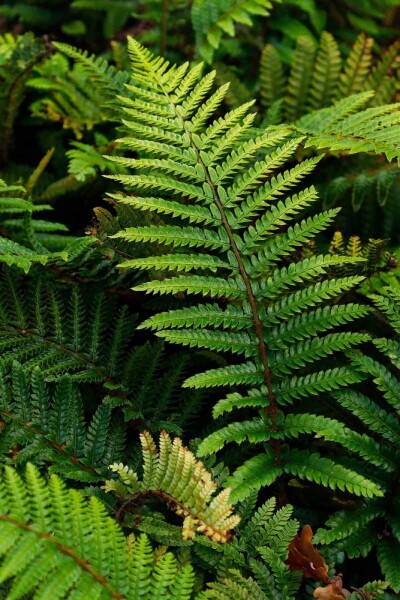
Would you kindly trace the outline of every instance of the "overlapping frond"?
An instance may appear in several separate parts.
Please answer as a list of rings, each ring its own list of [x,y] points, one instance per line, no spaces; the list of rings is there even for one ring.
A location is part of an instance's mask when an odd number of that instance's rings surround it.
[[[145,535],[135,539],[133,535],[126,538],[117,523],[107,515],[106,509],[95,497],[87,502],[79,491],[67,489],[64,483],[53,474],[47,484],[34,466],[28,465],[24,479],[11,468],[6,467],[0,483],[0,528],[2,540],[0,574],[1,580],[11,582],[7,598],[16,600],[34,593],[36,597],[66,598],[83,600],[88,598],[153,599],[158,596],[167,599],[189,600],[193,589],[194,573],[189,565],[179,566],[175,557],[169,553],[157,557]]]
[[[50,470],[79,481],[94,482],[103,480],[110,462],[121,460],[125,442],[125,427],[123,423],[113,418],[110,398],[106,398],[96,409],[89,419],[84,411],[81,394],[69,375],[61,376],[54,390],[47,384],[43,373],[37,367],[28,375],[19,363],[13,363],[10,374],[4,367],[0,367],[0,412],[3,423],[2,435],[4,447],[8,446],[8,453],[18,465],[34,460],[37,465],[47,460],[53,463]]]
[[[309,37],[299,36],[289,70],[273,45],[267,44],[262,53],[260,67],[260,90],[263,106],[268,110],[278,101],[283,102],[283,121],[290,122],[311,111],[331,106],[335,100],[340,100],[363,91],[375,92],[367,101],[369,106],[381,106],[393,101],[399,88],[398,79],[394,74],[399,62],[399,42],[394,43],[376,59],[372,52],[374,40],[361,33],[352,46],[345,61],[336,41],[330,32],[324,31],[321,35],[317,49]]]
[[[367,389],[366,393],[350,389],[333,392],[340,406],[358,419],[366,433],[359,434],[348,428],[339,428],[328,423],[319,429],[319,434],[326,439],[336,441],[366,461],[365,470],[374,479],[379,482],[383,496],[380,500],[372,499],[354,510],[337,512],[328,520],[326,529],[319,530],[317,534],[317,542],[324,544],[334,543],[345,550],[351,556],[366,556],[374,546],[373,539],[377,546],[377,557],[386,580],[394,591],[398,592],[400,588],[398,565],[398,557],[400,549],[400,514],[397,488],[393,486],[393,481],[396,480],[400,462],[400,406],[399,399],[400,383],[398,372],[400,362],[398,336],[399,330],[399,291],[387,287],[385,296],[371,295],[375,305],[386,318],[394,333],[394,338],[377,338],[372,340],[380,355],[379,360],[365,354],[355,353],[351,355],[353,363],[360,372],[369,376],[369,389],[371,379],[375,390]],[[380,530],[382,520],[387,523],[388,535],[381,537],[375,533]]]
[[[389,161],[395,158],[399,158],[399,150],[398,139],[400,128],[400,113],[398,104],[391,104],[359,110],[373,97],[373,92],[368,91],[359,93],[336,102],[332,107],[318,110],[303,117],[296,124],[296,131],[307,135],[306,146],[314,146],[320,149],[328,148],[335,152],[345,152],[351,154],[362,152],[369,152],[377,154],[384,154]]]
[[[123,389],[123,381],[120,376],[123,368],[122,360],[123,352],[132,336],[135,319],[129,312],[126,306],[117,311],[104,294],[84,298],[78,287],[74,287],[70,294],[63,294],[53,285],[41,277],[26,281],[20,278],[15,271],[5,268],[2,273],[0,319],[0,340],[2,351],[1,364],[6,367],[14,361],[21,362],[25,370],[31,372],[38,366],[43,372],[47,380],[56,380],[64,373],[70,373],[73,380],[83,382],[102,382],[111,388]]]

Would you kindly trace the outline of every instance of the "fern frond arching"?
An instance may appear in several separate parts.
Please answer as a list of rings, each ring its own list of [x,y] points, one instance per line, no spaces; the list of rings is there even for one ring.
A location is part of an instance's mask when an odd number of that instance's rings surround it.
[[[231,537],[233,528],[239,523],[240,519],[238,515],[233,514],[233,507],[229,502],[229,491],[228,487],[215,496],[216,486],[209,473],[201,462],[197,461],[192,453],[182,445],[182,441],[177,437],[172,441],[167,433],[161,432],[158,450],[149,432],[143,432],[140,437],[144,462],[143,473],[143,481],[139,482],[137,475],[130,469],[121,464],[110,465],[111,470],[117,473],[125,485],[124,492],[125,497],[145,495],[152,493],[171,504],[176,513],[184,517],[183,530],[183,538],[188,540],[193,539],[196,533],[202,533],[217,542],[226,543]],[[105,483],[105,491],[121,490],[120,486],[115,487],[115,482],[111,480]]]
[[[0,576],[3,581],[12,580],[8,597],[15,600],[31,593],[39,594],[44,597],[80,599],[98,597],[124,599],[154,598],[156,591],[162,590],[163,598],[179,598],[186,600],[190,597],[194,576],[191,567],[179,567],[174,556],[168,553],[156,561],[149,540],[143,535],[136,539],[132,536],[126,538],[117,523],[107,515],[105,507],[94,497],[88,503],[77,490],[68,490],[63,482],[53,474],[48,484],[40,475],[35,467],[28,465],[24,479],[10,467],[6,467],[0,486],[0,529],[4,543],[1,548]],[[187,591],[177,596],[176,591],[183,587]]]
[[[346,152],[351,153],[368,152],[385,155],[389,161],[400,156],[397,139],[400,121],[398,104],[367,108],[361,111],[360,110],[373,96],[373,92],[368,91],[359,93],[336,102],[332,107],[319,110],[304,116],[296,124],[296,130],[300,133],[308,136],[305,146],[314,146],[320,149],[329,148],[335,152]]]
[[[374,356],[354,352],[350,354],[353,363],[358,371],[368,376],[367,384],[359,390],[346,389],[335,391],[334,396],[339,405],[358,420],[362,428],[362,434],[351,429],[326,424],[318,433],[325,439],[334,440],[365,461],[364,469],[374,481],[379,481],[383,496],[379,499],[371,498],[352,510],[337,512],[330,517],[326,527],[317,532],[317,542],[324,544],[335,544],[346,551],[349,556],[366,556],[375,544],[379,564],[386,581],[395,592],[400,591],[400,581],[397,561],[400,547],[398,524],[400,520],[399,504],[396,474],[400,463],[400,407],[399,398],[400,382],[398,374],[398,368],[400,364],[398,338],[400,297],[397,289],[386,288],[384,296],[372,295],[372,301],[381,312],[381,320],[386,320],[394,335],[390,338],[373,338],[375,349]],[[376,533],[382,530],[382,520],[386,525],[388,536],[380,536]]]
[[[366,340],[366,336],[336,336],[317,341],[316,335],[366,312],[356,305],[325,306],[362,281],[358,276],[335,278],[334,273],[343,264],[363,259],[359,257],[319,256],[305,259],[288,267],[284,264],[287,258],[329,224],[337,213],[327,212],[310,217],[302,216],[317,199],[315,188],[298,189],[316,165],[319,159],[308,159],[296,167],[285,169],[285,163],[291,159],[302,139],[287,140],[288,130],[279,128],[261,133],[251,130],[254,114],[248,114],[251,104],[247,103],[212,121],[213,113],[223,96],[220,90],[209,92],[211,77],[201,79],[199,65],[190,70],[186,64],[176,68],[130,39],[129,46],[134,68],[133,79],[138,99],[125,102],[130,119],[125,122],[128,134],[121,142],[140,153],[131,164],[137,169],[135,175],[111,177],[131,187],[132,198],[117,196],[130,206],[171,215],[171,223],[121,230],[116,237],[128,241],[153,240],[177,247],[197,248],[196,255],[188,252],[172,255],[170,251],[160,260],[155,256],[134,261],[131,265],[144,270],[163,271],[170,260],[168,278],[153,278],[137,287],[141,291],[160,294],[183,293],[189,297],[204,296],[205,302],[194,301],[189,307],[152,316],[140,326],[157,330],[158,336],[175,343],[243,355],[242,362],[190,377],[184,387],[240,385],[251,386],[250,396],[237,394],[231,408],[249,407],[260,410],[263,421],[258,417],[223,428],[202,442],[198,453],[214,452],[213,435],[218,439],[218,449],[228,442],[265,441],[272,453],[253,457],[248,470],[254,469],[258,459],[266,464],[263,473],[252,473],[253,485],[246,483],[246,493],[273,482],[283,471],[276,463],[277,455],[284,456],[285,434],[278,433],[281,406],[305,396],[337,389],[344,384],[359,381],[361,376],[338,359],[338,365],[331,369],[318,368],[312,361],[333,350],[338,358],[341,351]],[[378,487],[366,480],[359,486],[359,475],[349,469],[346,473],[347,489],[360,494],[380,494]],[[312,480],[330,484],[327,478],[318,478],[311,468],[303,472]],[[339,478],[332,486],[343,487],[339,468],[332,473]],[[298,376],[295,370],[306,367],[306,371]],[[350,114],[356,109],[352,103],[346,111]],[[146,124],[146,113],[155,125]],[[198,98],[202,100],[203,106],[197,110]],[[222,412],[228,411],[228,399]],[[192,225],[182,224],[189,219]]]
[[[124,85],[129,81],[129,77],[125,71],[117,71],[113,66],[108,64],[103,58],[96,57],[62,42],[54,42],[54,46],[62,53],[78,62],[82,70],[86,75],[94,80],[98,89],[107,97],[111,99],[115,94],[119,93],[124,89]]]

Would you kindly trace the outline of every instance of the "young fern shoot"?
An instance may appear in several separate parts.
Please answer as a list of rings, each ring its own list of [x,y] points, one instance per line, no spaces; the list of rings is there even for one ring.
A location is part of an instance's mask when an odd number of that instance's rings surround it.
[[[319,360],[368,340],[367,334],[328,331],[368,312],[360,304],[343,304],[339,298],[363,279],[357,276],[332,278],[333,268],[360,259],[336,255],[320,255],[289,262],[291,256],[332,222],[338,210],[329,210],[308,218],[304,213],[318,198],[314,186],[300,190],[299,185],[313,170],[319,158],[310,158],[293,167],[284,168],[304,138],[292,138],[288,129],[268,130],[259,135],[251,129],[255,114],[250,112],[251,102],[212,120],[228,89],[224,85],[211,94],[214,72],[201,78],[201,64],[190,70],[187,64],[177,67],[153,55],[133,39],[128,42],[133,64],[133,84],[127,85],[130,96],[124,99],[128,135],[119,142],[138,153],[138,158],[111,157],[134,169],[136,174],[111,176],[132,191],[126,194],[112,194],[113,198],[133,208],[167,215],[168,223],[129,228],[116,234],[128,242],[155,241],[177,251],[158,256],[149,256],[123,262],[122,268],[172,271],[172,275],[141,284],[135,289],[150,293],[202,296],[204,300],[181,309],[156,314],[140,325],[170,342],[240,355],[241,361],[188,378],[184,386],[195,388],[240,386],[241,392],[232,393],[215,405],[214,416],[244,408],[256,413],[252,418],[235,422],[214,432],[200,444],[199,456],[212,454],[230,442],[264,445],[227,480],[232,489],[232,501],[243,499],[253,490],[272,483],[285,473],[369,497],[381,494],[378,486],[355,472],[307,450],[286,447],[285,438],[312,432],[318,416],[284,413],[282,408],[301,398],[336,389],[363,377],[336,357],[331,368],[318,367]]]

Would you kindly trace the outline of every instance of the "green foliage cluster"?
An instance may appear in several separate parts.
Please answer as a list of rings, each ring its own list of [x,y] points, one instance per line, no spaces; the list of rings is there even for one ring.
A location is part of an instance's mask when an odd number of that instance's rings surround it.
[[[220,600],[393,599],[400,594],[400,315],[398,170],[400,151],[398,0],[192,0],[52,0],[6,0],[0,9],[0,596],[10,600],[80,598]]]

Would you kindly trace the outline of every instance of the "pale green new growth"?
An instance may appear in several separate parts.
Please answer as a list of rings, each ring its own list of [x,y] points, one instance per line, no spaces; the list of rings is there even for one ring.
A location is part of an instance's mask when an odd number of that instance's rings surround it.
[[[151,435],[144,431],[140,436],[144,463],[143,470],[143,479],[140,483],[137,474],[122,464],[111,465],[110,469],[118,474],[123,483],[113,480],[107,481],[104,487],[107,492],[113,491],[128,501],[130,496],[138,496],[151,493],[167,502],[177,514],[184,517],[182,534],[185,540],[193,539],[196,533],[202,533],[216,542],[225,543],[232,537],[232,530],[240,521],[240,517],[233,513],[233,507],[229,502],[230,491],[228,488],[215,495],[217,487],[211,475],[189,450],[182,445],[181,439],[176,437],[172,442],[167,432],[161,432],[158,450]]]

